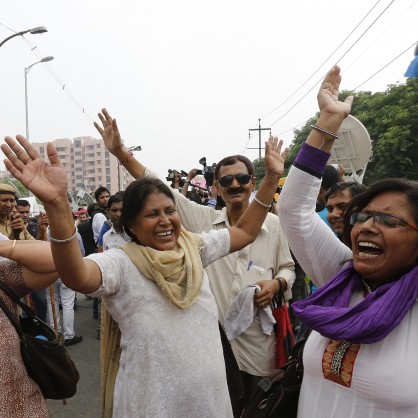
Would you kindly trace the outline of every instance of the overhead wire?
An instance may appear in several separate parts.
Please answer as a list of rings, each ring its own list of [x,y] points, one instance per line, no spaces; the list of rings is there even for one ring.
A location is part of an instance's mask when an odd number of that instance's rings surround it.
[[[46,63],[42,63],[44,67],[61,88],[68,97],[82,112],[89,120],[91,122],[95,121],[74,96],[69,90],[66,86],[66,84],[62,82],[58,76],[53,70],[50,65]],[[43,58],[42,55],[34,44],[32,44],[23,34],[22,37],[31,50],[37,57],[40,61]],[[0,25],[14,33],[19,33],[1,22],[0,21]]]
[[[66,86],[66,84],[62,82],[56,73],[52,70],[51,66],[45,63],[43,63],[45,68],[46,68],[49,73],[69,98],[82,112],[92,123],[94,120],[85,109],[72,94]],[[24,37],[25,40],[28,45],[34,53],[40,60],[42,56],[42,54],[40,54],[39,50],[35,50],[36,47],[33,47],[33,45],[29,40]]]
[[[387,67],[399,58],[404,54],[410,49],[416,45],[418,41],[416,41],[411,45],[389,62],[371,76],[368,78],[363,82],[353,89],[353,91],[355,91],[378,74]]]
[[[282,102],[272,110],[261,117],[262,119],[268,116],[290,100],[299,91],[309,82],[312,78],[329,60],[341,47],[347,40],[364,21],[376,7],[380,2],[382,0],[378,0],[359,22],[350,32],[338,46],[306,80],[289,96]],[[372,23],[360,36],[351,46],[339,59],[336,64],[341,61],[354,46],[367,32],[386,11],[393,4],[395,0],[392,0],[389,4]],[[269,125],[269,129],[278,122],[291,111],[321,82],[324,76],[324,74],[312,87],[308,92],[304,95],[286,112],[278,119],[276,121]],[[246,144],[244,151],[246,150],[250,141],[256,134],[254,133],[251,137],[251,134]],[[281,133],[289,132],[302,124],[298,124],[297,126]]]
[[[392,0],[390,3],[378,16],[366,29],[349,48],[336,62],[335,64],[338,64],[347,54],[358,42],[370,29],[381,17],[388,9],[394,2],[396,0]],[[323,79],[325,75],[325,74],[298,100],[298,101],[276,120],[268,126],[271,127],[274,125],[278,122],[289,113],[319,84]]]
[[[312,78],[340,48],[355,31],[363,22],[374,9],[380,2],[382,0],[378,0],[373,6],[360,21],[350,32],[338,46],[334,50],[320,65],[297,89],[276,107],[267,113],[262,116],[261,119],[265,118],[278,109],[284,104],[288,101],[299,91],[309,82]]]

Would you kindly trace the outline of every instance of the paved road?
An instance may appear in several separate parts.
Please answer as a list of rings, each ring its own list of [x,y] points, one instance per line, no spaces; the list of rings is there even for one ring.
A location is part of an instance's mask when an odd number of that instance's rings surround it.
[[[67,404],[65,406],[62,401],[48,400],[48,405],[50,412],[52,418],[100,418],[100,381],[99,358],[99,342],[96,331],[98,325],[98,321],[93,319],[92,311],[93,301],[86,300],[84,295],[78,294],[78,308],[75,313],[75,329],[76,335],[83,335],[83,341],[76,345],[67,347],[68,351],[73,359],[78,369],[80,376],[76,395],[72,398],[67,400]]]

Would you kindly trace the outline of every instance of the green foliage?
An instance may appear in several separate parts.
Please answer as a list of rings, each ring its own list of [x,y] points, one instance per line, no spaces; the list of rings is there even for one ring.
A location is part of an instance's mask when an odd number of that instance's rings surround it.
[[[255,169],[254,174],[256,178],[256,189],[258,189],[265,175],[265,171],[264,156],[253,161],[254,167]]]
[[[418,180],[418,78],[409,78],[404,85],[390,85],[385,92],[372,93],[367,91],[355,92],[344,91],[340,95],[340,99],[344,100],[349,94],[355,96],[351,114],[362,122],[367,129],[372,140],[372,158],[366,169],[364,182],[368,184],[379,179],[391,177],[403,177]],[[301,145],[311,130],[310,125],[316,122],[319,114],[307,121],[300,130],[296,128],[285,167],[285,175],[296,157]]]
[[[6,177],[7,178],[3,178],[0,182],[4,184],[9,184],[13,186],[17,191],[20,198],[29,196],[29,192],[27,188],[19,181],[15,179],[10,179]]]

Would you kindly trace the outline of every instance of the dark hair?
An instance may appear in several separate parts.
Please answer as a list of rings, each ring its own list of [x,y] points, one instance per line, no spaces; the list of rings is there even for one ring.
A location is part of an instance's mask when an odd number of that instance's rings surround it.
[[[148,197],[153,194],[160,193],[164,194],[175,203],[174,197],[169,187],[158,178],[144,177],[129,184],[124,193],[123,200],[123,206],[120,221],[120,223],[123,227],[126,233],[131,237],[132,241],[138,243],[137,237],[130,232],[128,224],[132,222],[143,209]]]
[[[418,182],[406,179],[394,178],[390,178],[388,179],[380,180],[367,187],[366,190],[357,195],[350,201],[345,210],[343,220],[344,227],[343,238],[343,242],[351,248],[352,244],[350,235],[353,226],[349,224],[352,213],[360,211],[365,207],[376,197],[384,193],[393,192],[401,193],[405,195],[412,209],[412,215],[416,224],[418,225]]]
[[[104,186],[100,186],[100,187],[96,189],[94,193],[95,199],[97,201],[102,193],[106,192],[110,194],[109,190],[105,187]]]
[[[108,201],[108,208],[109,210],[112,205],[112,204],[120,202],[124,201],[123,200],[124,193],[125,192],[121,191],[113,195],[111,195]]]
[[[87,211],[90,218],[92,217],[96,209],[96,203],[93,203],[89,205],[88,204]]]
[[[336,168],[331,165],[326,165],[322,176],[321,187],[325,189],[326,190],[330,189],[334,184],[340,182],[340,177],[338,172]]]
[[[221,161],[220,160],[216,166],[214,174],[216,180],[218,180],[219,173],[220,169],[224,166],[232,165],[238,162],[242,162],[246,167],[248,172],[251,176],[254,174],[254,166],[252,162],[246,157],[242,155],[232,155],[234,156],[230,156],[223,158]]]
[[[326,201],[331,197],[340,193],[347,189],[349,191],[351,199],[362,192],[366,189],[366,186],[360,183],[354,181],[352,182],[340,182],[336,183],[328,189],[329,190],[325,193],[325,197]]]
[[[18,201],[17,199],[17,206],[22,206],[24,207],[29,206],[29,207],[31,206],[29,202],[29,201],[23,199],[19,199]]]

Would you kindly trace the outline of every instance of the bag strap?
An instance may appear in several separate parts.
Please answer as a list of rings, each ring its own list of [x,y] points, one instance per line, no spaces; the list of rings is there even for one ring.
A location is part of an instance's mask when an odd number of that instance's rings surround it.
[[[1,297],[0,299],[0,306],[14,327],[19,337],[23,342],[24,338],[24,334],[19,322],[16,317],[16,316],[12,314],[12,313],[5,303]]]
[[[271,305],[272,309],[282,308],[281,307],[286,303],[283,290],[282,291],[282,286],[279,278],[276,279],[279,285],[279,290],[278,292],[272,299]]]
[[[34,311],[33,311],[31,307],[22,302],[9,286],[7,286],[4,282],[0,280],[0,289],[14,302],[21,307],[25,314],[32,317],[36,316]]]

